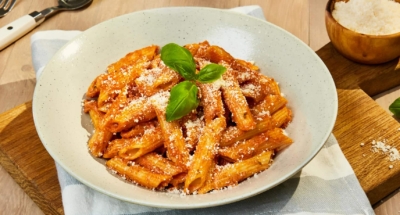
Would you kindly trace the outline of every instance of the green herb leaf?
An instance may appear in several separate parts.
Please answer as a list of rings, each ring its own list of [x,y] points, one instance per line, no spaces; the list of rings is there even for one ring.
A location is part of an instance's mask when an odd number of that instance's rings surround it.
[[[389,109],[396,117],[400,117],[400,98],[397,98],[389,107]]]
[[[174,120],[179,119],[191,112],[194,109],[198,107],[199,101],[197,97],[198,89],[196,85],[189,81],[184,81],[174,86],[171,90],[169,101],[166,110],[166,120],[169,122]]]
[[[161,48],[161,60],[169,67],[177,72],[183,77],[187,80],[195,80],[196,76],[195,71],[196,73],[196,65],[192,55],[187,49],[180,46],[174,43],[170,43]]]
[[[227,69],[223,66],[216,64],[208,64],[202,69],[200,71],[197,75],[197,77],[196,79],[202,83],[210,83],[220,78],[221,76]]]

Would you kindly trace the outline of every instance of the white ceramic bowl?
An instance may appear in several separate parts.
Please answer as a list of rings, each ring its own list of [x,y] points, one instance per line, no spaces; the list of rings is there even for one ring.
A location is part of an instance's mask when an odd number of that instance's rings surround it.
[[[102,23],[89,29],[63,47],[49,62],[37,83],[33,100],[33,116],[39,136],[47,150],[57,163],[78,180],[92,188],[116,198],[130,202],[154,207],[173,208],[196,208],[216,206],[244,199],[265,191],[285,181],[304,167],[318,152],[332,131],[337,113],[337,95],[334,83],[328,70],[318,56],[304,43],[286,31],[272,24],[253,17],[225,10],[205,8],[189,8],[167,8],[142,11],[121,16]],[[276,79],[289,102],[288,106],[293,110],[294,120],[286,130],[295,143],[278,155],[270,169],[232,189],[214,193],[181,197],[177,194],[170,194],[152,191],[123,181],[108,172],[102,160],[93,158],[87,151],[88,134],[82,125],[81,102],[87,88],[95,77],[104,72],[109,64],[116,61],[129,52],[153,44],[162,45],[172,42],[183,45],[190,43],[200,42],[205,40],[222,47],[237,58],[254,61],[264,73]]]

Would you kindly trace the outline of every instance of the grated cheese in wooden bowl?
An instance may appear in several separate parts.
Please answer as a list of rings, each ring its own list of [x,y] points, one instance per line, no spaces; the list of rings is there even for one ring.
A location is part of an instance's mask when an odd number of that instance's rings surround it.
[[[345,27],[351,30],[361,33],[371,35],[387,35],[396,33],[400,32],[400,4],[392,0],[351,0],[347,2],[342,1],[336,2],[332,14],[335,20]]]

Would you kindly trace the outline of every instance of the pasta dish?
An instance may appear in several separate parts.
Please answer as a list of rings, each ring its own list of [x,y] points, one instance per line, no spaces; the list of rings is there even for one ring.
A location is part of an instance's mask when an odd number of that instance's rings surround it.
[[[222,48],[206,41],[179,47],[171,45],[162,47],[152,45],[132,52],[107,67],[107,72],[96,77],[88,88],[83,104],[84,111],[89,114],[95,129],[88,142],[88,149],[92,156],[105,159],[107,168],[113,173],[125,179],[148,189],[172,191],[177,190],[185,194],[202,194],[236,185],[242,181],[269,168],[276,153],[294,142],[284,131],[292,119],[292,112],[287,106],[287,100],[281,92],[278,83],[271,77],[261,74],[259,68],[251,62],[234,58]]]

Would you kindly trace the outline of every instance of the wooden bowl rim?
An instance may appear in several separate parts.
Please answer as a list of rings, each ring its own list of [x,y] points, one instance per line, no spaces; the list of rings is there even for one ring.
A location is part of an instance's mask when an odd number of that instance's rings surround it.
[[[332,8],[333,8],[333,4],[336,2],[332,0],[328,0],[325,11],[326,11],[327,17],[328,19],[333,20],[333,22],[347,30],[356,33],[354,34],[359,34],[360,36],[364,36],[376,39],[384,39],[400,37],[400,32],[392,34],[380,35],[376,35],[360,33],[356,31],[349,29],[340,24],[332,15],[331,7]]]

